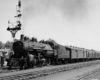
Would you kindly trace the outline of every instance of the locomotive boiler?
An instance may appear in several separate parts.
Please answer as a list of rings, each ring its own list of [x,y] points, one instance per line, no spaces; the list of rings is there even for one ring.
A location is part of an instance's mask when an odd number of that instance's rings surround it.
[[[34,39],[29,39],[28,37],[24,37],[24,35],[21,35],[21,36],[20,40],[15,40],[12,46],[12,48],[14,53],[10,56],[9,66],[11,69],[11,67],[15,65],[13,64],[17,64],[17,67],[19,64],[20,68],[23,68],[27,67],[28,68],[41,65],[50,65],[54,57],[54,55],[53,44],[49,41],[44,43],[40,42],[34,41]]]

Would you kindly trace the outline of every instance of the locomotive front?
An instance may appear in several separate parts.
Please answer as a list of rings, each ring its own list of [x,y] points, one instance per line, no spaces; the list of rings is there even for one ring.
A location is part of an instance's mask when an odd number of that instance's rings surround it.
[[[47,61],[52,59],[54,56],[54,52],[52,46],[51,48],[51,44],[38,42],[34,41],[33,41],[30,39],[26,37],[23,36],[25,35],[21,35],[20,40],[16,40],[13,44],[13,48],[14,54],[15,57],[13,58],[20,58],[24,56],[24,58],[26,57],[27,59],[27,57],[31,58],[30,60],[32,60],[32,58],[32,57],[29,57],[30,55],[34,56],[34,58],[37,62],[38,63],[40,62],[38,61],[43,62],[44,59],[47,63]],[[31,61],[27,61],[30,62],[31,62]],[[27,55],[25,56],[23,55]]]
[[[19,56],[21,57],[22,54],[24,50],[24,45],[23,41],[24,35],[21,35],[21,39],[19,40],[15,40],[12,46],[13,51],[16,58]]]
[[[19,41],[15,41],[13,44],[12,49],[13,47],[14,54],[20,54],[22,52],[23,48],[23,42]]]

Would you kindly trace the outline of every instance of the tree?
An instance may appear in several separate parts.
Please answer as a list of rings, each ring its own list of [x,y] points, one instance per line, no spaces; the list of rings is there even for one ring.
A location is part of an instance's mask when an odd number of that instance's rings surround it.
[[[0,49],[4,48],[4,43],[3,45],[2,41],[0,41]]]
[[[5,48],[7,48],[11,49],[12,45],[13,44],[9,41],[8,40],[5,44]]]

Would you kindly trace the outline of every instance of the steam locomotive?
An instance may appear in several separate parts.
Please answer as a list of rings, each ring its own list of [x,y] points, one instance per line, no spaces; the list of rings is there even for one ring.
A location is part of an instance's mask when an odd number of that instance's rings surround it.
[[[14,66],[18,66],[21,68],[19,69],[32,68],[36,66],[39,67],[37,66],[52,65],[57,65],[71,63],[86,61],[95,60],[100,59],[100,52],[94,50],[90,50],[82,48],[75,47],[69,46],[64,46],[59,44],[52,40],[42,41],[39,42],[35,41],[33,40],[35,39],[30,39],[26,37],[23,35],[22,34],[20,40],[16,40],[13,44],[12,47],[13,51],[12,55],[11,53],[9,59],[8,63],[9,63],[8,65],[10,69]]]

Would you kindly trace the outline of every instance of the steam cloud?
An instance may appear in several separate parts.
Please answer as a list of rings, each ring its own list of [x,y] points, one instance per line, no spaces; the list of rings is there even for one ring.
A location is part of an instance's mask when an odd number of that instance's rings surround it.
[[[87,11],[88,7],[87,4],[88,4],[87,0],[24,0],[22,1],[23,5],[23,9],[22,12],[23,16],[22,23],[23,21],[22,33],[24,33],[26,24],[27,24],[27,20],[28,20],[35,17],[39,15],[44,15],[49,13],[50,9],[55,8],[55,12],[57,9],[60,10],[62,16],[66,19],[72,23],[73,20],[74,22],[77,18],[79,20],[81,19],[82,21],[82,18],[86,17],[88,13],[88,9]]]
[[[97,45],[99,41],[100,39],[97,37],[95,36],[100,36],[97,34],[100,34],[99,27],[100,23],[98,18],[100,18],[100,11],[99,13],[100,8],[99,4],[100,2],[99,0],[93,1],[95,0],[22,0],[22,6],[23,4],[22,12],[23,16],[22,20],[23,24],[22,28],[24,33],[26,29],[27,30],[31,33],[33,33],[33,36],[36,35],[36,37],[40,35],[40,36],[45,37],[53,38],[60,43],[62,39],[63,39],[62,43],[60,44],[65,44],[79,46],[89,48],[93,48],[100,47],[100,45]],[[40,33],[42,34],[38,34],[37,35],[38,31],[31,30],[34,25],[36,30],[37,30],[41,29]],[[44,33],[41,31],[44,30]],[[56,29],[56,34],[55,32]],[[51,35],[52,32],[52,37]],[[81,42],[83,41],[84,43]],[[98,41],[96,41],[97,39]],[[46,34],[48,35],[45,35]],[[43,35],[45,36],[42,36]]]
[[[84,17],[87,13],[88,5],[88,1],[86,0],[23,0],[24,9],[23,10],[23,14],[29,18],[30,17],[31,17],[41,14],[45,14],[51,9],[49,8],[55,7],[61,10],[62,14],[65,16],[70,17],[68,18],[80,17]]]

